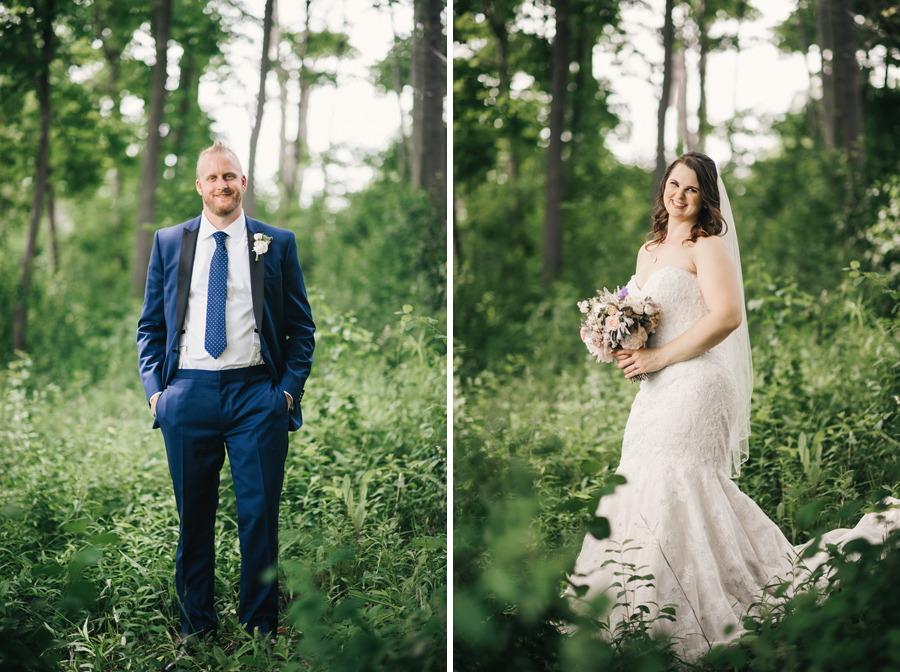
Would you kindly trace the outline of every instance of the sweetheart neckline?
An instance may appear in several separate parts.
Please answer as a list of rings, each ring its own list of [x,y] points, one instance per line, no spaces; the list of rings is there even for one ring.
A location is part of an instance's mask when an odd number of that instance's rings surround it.
[[[657,269],[649,275],[645,281],[643,288],[638,285],[636,275],[632,275],[632,279],[634,280],[635,288],[642,293],[653,277],[664,270],[672,268],[680,270],[695,278],[697,277],[695,273],[693,273],[682,267],[675,265],[668,265]]]

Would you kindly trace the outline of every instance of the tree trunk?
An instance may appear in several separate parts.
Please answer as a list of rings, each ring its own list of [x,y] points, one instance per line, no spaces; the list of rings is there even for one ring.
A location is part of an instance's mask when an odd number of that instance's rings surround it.
[[[155,214],[156,192],[159,174],[159,160],[161,140],[160,127],[163,121],[166,92],[165,85],[167,74],[167,45],[169,40],[172,0],[155,0],[155,28],[156,62],[153,68],[152,87],[149,108],[147,138],[142,159],[141,184],[139,200],[138,223],[132,265],[132,276],[131,291],[134,296],[142,296],[145,291],[147,272],[153,241],[153,222]]]
[[[122,181],[120,172],[117,168],[113,168],[111,178],[111,200],[113,212],[111,214],[111,227],[112,233],[117,241],[122,241],[123,224],[123,219],[120,206],[122,193]],[[119,266],[123,274],[127,272],[128,268],[127,246],[122,242],[117,244],[115,255]]]
[[[687,74],[683,52],[673,53],[673,76],[675,104],[677,115],[677,136],[682,152],[690,151],[692,146],[687,117],[687,99],[686,95],[687,81]]]
[[[825,57],[827,53],[833,54],[834,44],[833,40],[831,0],[818,0],[816,5],[817,15],[817,41],[819,45],[822,62],[820,75],[822,80],[823,93],[822,100],[823,113],[822,118],[822,128],[825,144],[828,149],[834,149],[836,145],[835,130],[835,87],[833,67],[833,61]]]
[[[496,61],[495,66],[499,80],[499,91],[498,102],[508,106],[510,101],[510,88],[511,80],[508,62],[508,32],[502,3],[488,0],[482,0],[482,10],[487,19],[493,35],[496,52]],[[511,190],[514,191],[518,175],[519,162],[513,138],[504,136],[502,144],[507,156],[507,163],[506,170]],[[507,134],[507,125],[501,128],[500,134]]]
[[[552,49],[551,82],[550,134],[546,168],[543,268],[543,279],[545,286],[560,276],[562,250],[564,182],[563,145],[562,135],[564,131],[566,98],[568,83],[570,39],[570,17],[568,0],[554,0],[556,31]]]
[[[432,201],[442,215],[446,213],[447,197],[446,167],[447,163],[447,130],[443,115],[446,90],[446,39],[443,33],[441,21],[441,13],[444,5],[442,0],[425,0],[426,11],[424,15],[425,46],[424,119],[424,136],[425,144],[422,165],[423,174],[422,183],[431,195]]]
[[[394,41],[394,54],[392,60],[393,85],[396,96],[400,122],[397,148],[398,156],[398,168],[402,180],[408,179],[410,174],[407,143],[405,116],[402,103],[402,93],[403,85],[401,73],[399,52],[400,40],[395,27],[393,7],[393,2],[389,2],[388,7]]]
[[[180,75],[177,95],[180,99],[177,106],[177,119],[173,120],[173,135],[172,150],[179,161],[187,160],[186,153],[191,135],[197,127],[197,117],[200,80],[203,70],[198,58],[188,47],[184,52],[180,62]]]
[[[460,232],[459,232],[457,211],[459,199],[454,198],[453,204],[454,214],[452,224],[452,242],[453,260],[452,260],[454,267],[457,267],[463,263],[464,259]]]
[[[811,135],[815,134],[817,127],[817,118],[815,102],[812,96],[812,85],[813,73],[809,66],[809,41],[807,33],[807,27],[804,21],[803,13],[799,7],[796,13],[798,20],[798,30],[801,49],[804,56],[804,60],[807,65],[807,73],[809,82],[810,92],[807,98],[807,121]]]
[[[279,60],[276,66],[279,85],[279,103],[281,119],[279,129],[279,144],[278,175],[279,197],[278,224],[280,228],[285,228],[290,207],[291,189],[289,185],[293,178],[294,166],[292,145],[288,141],[286,131],[286,121],[288,114],[288,84],[290,80],[286,71]]]
[[[662,91],[658,110],[657,155],[654,175],[652,196],[655,198],[667,166],[665,151],[665,122],[667,109],[670,101],[672,77],[672,56],[674,36],[673,18],[672,17],[674,0],[666,0],[665,17],[663,31],[664,53],[664,75]]]
[[[574,157],[580,147],[584,131],[585,112],[597,104],[593,95],[586,91],[586,77],[591,77],[592,51],[595,40],[590,22],[576,20],[571,22],[570,33],[570,42],[571,46],[569,67],[571,72],[573,63],[576,67],[568,86],[568,112],[569,122],[568,127],[573,139],[569,147],[569,158]],[[570,15],[574,17],[584,16],[588,14],[586,3],[582,0],[571,0]],[[596,129],[588,129],[589,132],[596,132]]]
[[[311,87],[309,81],[301,75],[300,86],[300,99],[298,109],[298,131],[294,147],[294,156],[295,164],[293,172],[292,191],[294,198],[299,198],[303,185],[306,170],[309,164],[308,131],[307,121]]]
[[[48,228],[51,258],[51,268],[54,274],[59,270],[59,260],[56,229],[55,206],[55,198],[52,183],[49,178],[49,170],[48,172],[48,179],[46,187],[46,203],[48,218]]]
[[[835,121],[837,125],[835,137],[839,138],[851,164],[861,171],[865,165],[865,153],[863,139],[863,124],[862,101],[860,86],[860,69],[856,59],[855,27],[853,5],[850,0],[832,0],[832,24],[834,39],[834,49],[833,62],[836,100],[840,100],[840,105],[835,107]]]
[[[105,34],[103,28],[108,23],[104,16],[102,3],[94,2],[94,37],[101,42],[108,74],[105,86],[107,94],[114,103],[111,114],[117,128],[121,126],[121,109],[122,89],[119,85],[119,75],[121,60],[121,50],[115,49],[109,33]],[[128,261],[125,251],[125,246],[120,243],[123,233],[123,223],[120,206],[121,192],[121,177],[119,169],[114,163],[110,170],[111,176],[111,208],[110,213],[112,235],[117,242],[116,246],[116,257],[122,270],[128,270]]]
[[[423,27],[424,3],[428,0],[414,0],[414,27],[411,43],[410,82],[414,92],[412,118],[413,123],[410,141],[410,164],[412,184],[417,187],[422,187],[422,161],[424,150],[424,108],[425,54],[426,50]]]
[[[440,17],[443,4],[441,0],[418,0],[415,11],[416,21],[413,43],[415,81],[414,85],[413,144],[411,161],[413,186],[425,189],[440,212],[445,212],[447,200],[446,181],[446,125],[443,119],[443,103],[446,90],[445,62],[444,54],[446,43],[442,30]]]
[[[298,110],[298,130],[293,149],[293,167],[289,183],[292,204],[300,196],[305,178],[305,172],[309,164],[308,131],[307,121],[311,89],[311,84],[305,63],[305,59],[309,49],[310,35],[310,10],[312,0],[306,0],[306,19],[302,44],[299,49],[300,67],[299,79],[300,95]]]
[[[698,108],[698,127],[696,139],[696,150],[705,153],[705,144],[709,129],[707,111],[706,80],[709,45],[707,18],[707,0],[700,0],[697,16],[699,52],[698,74],[700,93]]]
[[[249,161],[247,175],[247,186],[243,201],[244,212],[249,216],[254,216],[256,210],[255,195],[255,172],[256,154],[266,98],[266,81],[270,64],[269,54],[270,50],[273,22],[274,0],[266,0],[263,30],[264,31],[259,84],[255,121],[251,135]]]
[[[22,277],[13,318],[13,347],[15,351],[24,351],[26,347],[27,313],[31,282],[31,268],[36,249],[36,241],[49,174],[49,137],[52,114],[50,92],[50,68],[54,53],[54,41],[53,20],[55,13],[55,0],[46,0],[41,6],[42,12],[41,23],[42,55],[37,77],[36,86],[40,112],[40,132],[36,159],[33,196],[28,235],[22,262]]]
[[[272,38],[276,56],[273,66],[275,70],[279,88],[279,108],[280,112],[279,135],[279,147],[277,171],[277,182],[279,197],[277,220],[278,228],[285,228],[287,224],[289,206],[287,180],[292,178],[293,170],[293,164],[289,162],[291,147],[287,139],[288,93],[288,87],[290,80],[289,73],[285,68],[280,55],[280,47],[282,36],[278,4],[273,8],[273,19]]]

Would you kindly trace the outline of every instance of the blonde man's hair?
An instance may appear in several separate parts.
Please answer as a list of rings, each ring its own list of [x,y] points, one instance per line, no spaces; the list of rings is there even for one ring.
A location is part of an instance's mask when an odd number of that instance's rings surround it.
[[[220,140],[216,140],[214,144],[201,152],[197,160],[196,173],[196,179],[200,180],[200,166],[204,157],[211,154],[231,155],[234,159],[240,169],[243,175],[240,161],[236,154],[230,147]]]

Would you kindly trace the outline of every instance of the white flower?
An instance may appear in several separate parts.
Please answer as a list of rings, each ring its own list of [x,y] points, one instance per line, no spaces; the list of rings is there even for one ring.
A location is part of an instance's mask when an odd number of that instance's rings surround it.
[[[266,236],[262,233],[256,233],[254,236],[253,251],[256,255],[255,261],[258,261],[261,254],[265,254],[268,250],[269,244],[274,240],[270,237]]]

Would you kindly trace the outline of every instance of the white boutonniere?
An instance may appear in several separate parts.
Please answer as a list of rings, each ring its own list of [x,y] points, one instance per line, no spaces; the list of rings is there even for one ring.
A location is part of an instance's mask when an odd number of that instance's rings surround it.
[[[265,235],[262,233],[256,233],[254,236],[253,251],[256,255],[255,260],[259,261],[259,255],[264,254],[268,251],[269,244],[272,242],[273,238]]]

